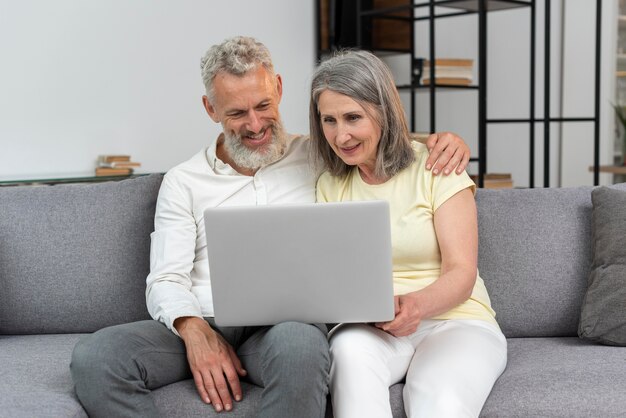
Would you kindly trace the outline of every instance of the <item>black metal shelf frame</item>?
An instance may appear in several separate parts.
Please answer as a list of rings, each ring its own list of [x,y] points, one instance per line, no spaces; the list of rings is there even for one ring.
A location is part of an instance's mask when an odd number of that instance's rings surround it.
[[[398,89],[410,91],[410,110],[411,130],[415,132],[415,92],[424,88],[429,91],[430,121],[430,131],[435,132],[436,90],[444,88],[449,89],[469,89],[478,91],[478,158],[474,157],[469,161],[477,161],[479,185],[482,188],[487,168],[487,124],[521,123],[529,124],[529,187],[535,187],[535,125],[542,122],[544,126],[544,172],[543,187],[550,187],[550,123],[589,122],[594,123],[594,184],[599,185],[599,140],[600,90],[601,0],[596,0],[595,85],[595,96],[594,115],[590,117],[550,117],[550,68],[551,64],[550,49],[551,12],[550,7],[550,0],[545,0],[544,28],[545,32],[544,63],[544,118],[535,117],[535,103],[536,77],[535,73],[536,29],[536,0],[430,0],[426,2],[368,10],[361,10],[361,1],[357,0],[357,45],[363,45],[362,32],[362,19],[369,18],[410,21],[429,20],[429,61],[435,63],[435,19],[477,14],[479,31],[478,42],[478,70],[479,78],[477,86],[454,86],[431,84],[427,86],[406,85],[398,86]],[[504,10],[522,7],[530,7],[530,93],[529,118],[487,118],[487,13],[498,10]],[[410,51],[395,51],[402,53],[410,53],[413,57],[415,49],[415,40],[414,25],[411,25]],[[463,10],[459,12],[438,12],[435,7],[455,8]],[[415,10],[421,8],[428,8],[427,16],[416,16]],[[389,14],[411,10],[410,16],[397,16]],[[415,74],[415,60],[411,59],[411,74]]]

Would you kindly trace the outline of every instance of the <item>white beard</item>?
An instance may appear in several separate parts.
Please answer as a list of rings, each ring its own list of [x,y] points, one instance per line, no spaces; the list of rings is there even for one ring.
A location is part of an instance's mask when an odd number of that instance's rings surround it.
[[[273,163],[279,160],[283,155],[286,143],[286,135],[281,121],[277,120],[271,125],[264,129],[272,128],[272,136],[270,142],[259,149],[250,149],[244,145],[241,134],[224,131],[224,148],[228,155],[238,167],[255,170]]]

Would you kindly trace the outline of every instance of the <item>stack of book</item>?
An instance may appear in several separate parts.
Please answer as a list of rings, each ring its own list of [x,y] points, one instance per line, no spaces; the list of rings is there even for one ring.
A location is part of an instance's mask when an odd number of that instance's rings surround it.
[[[127,176],[132,174],[135,168],[140,167],[140,163],[131,161],[131,157],[127,155],[100,155],[98,158],[98,165],[95,172],[96,176]]]
[[[483,180],[483,188],[490,189],[509,188],[513,188],[513,182],[512,177],[510,173],[486,173]],[[478,185],[478,175],[470,175],[471,179]]]
[[[445,58],[447,59],[435,59],[435,84],[440,85],[450,85],[465,86],[471,84],[473,77],[473,59]],[[423,85],[429,85],[431,78],[431,70],[430,61],[424,59],[421,75],[421,81]]]

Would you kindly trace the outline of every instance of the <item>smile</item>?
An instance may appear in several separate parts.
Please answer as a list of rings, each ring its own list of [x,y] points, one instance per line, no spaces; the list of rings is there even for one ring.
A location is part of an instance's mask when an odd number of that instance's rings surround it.
[[[349,147],[339,147],[340,151],[344,154],[348,154],[349,155],[355,153],[360,146],[362,144],[356,144],[356,145]]]
[[[242,139],[249,143],[256,145],[258,145],[264,142],[269,138],[271,130],[269,128],[265,128],[257,134],[253,134],[249,132],[247,134],[243,135],[242,134]]]

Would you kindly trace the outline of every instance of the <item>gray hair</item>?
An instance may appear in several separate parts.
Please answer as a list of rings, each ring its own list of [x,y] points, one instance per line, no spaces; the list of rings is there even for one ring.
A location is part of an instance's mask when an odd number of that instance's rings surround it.
[[[311,159],[335,176],[346,176],[352,169],[336,155],[324,137],[318,106],[319,97],[324,91],[329,90],[349,97],[359,103],[368,113],[370,109],[374,112],[372,116],[381,128],[381,136],[378,146],[374,175],[378,178],[390,178],[409,165],[415,160],[403,107],[390,70],[381,60],[369,51],[341,51],[322,63],[314,73],[311,87],[310,112]]]
[[[214,103],[213,79],[220,72],[225,72],[233,75],[242,76],[250,71],[262,66],[273,76],[274,70],[270,53],[265,45],[251,37],[240,36],[227,39],[220,44],[214,45],[206,51],[201,60],[201,73],[206,92],[209,102]]]

